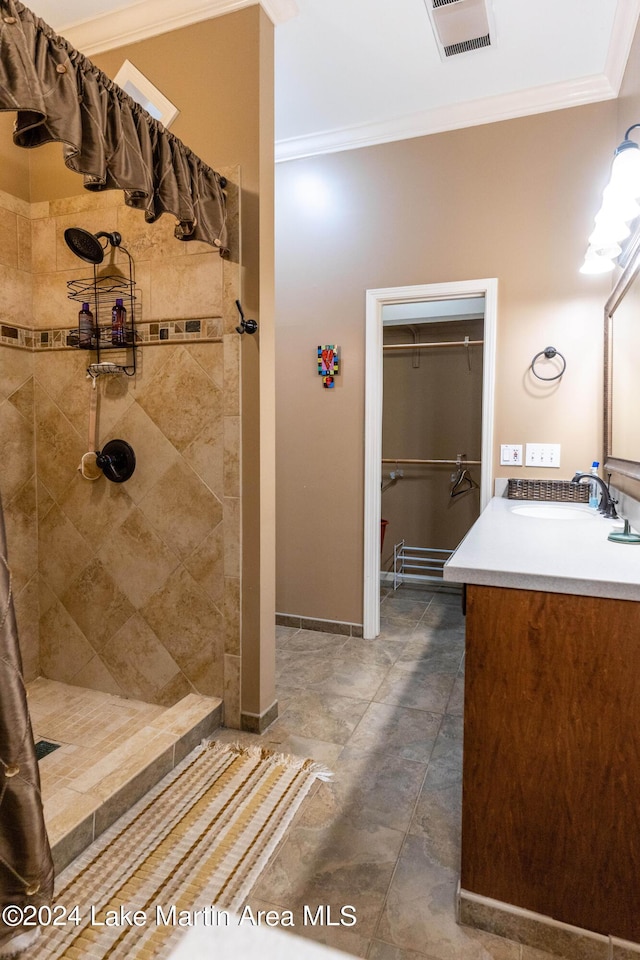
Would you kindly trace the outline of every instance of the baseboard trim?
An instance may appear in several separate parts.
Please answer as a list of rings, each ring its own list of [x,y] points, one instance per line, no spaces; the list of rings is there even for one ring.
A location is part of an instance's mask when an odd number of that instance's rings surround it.
[[[281,613],[276,613],[276,625],[281,626],[288,626],[301,629],[332,633],[347,636],[363,638],[363,628],[362,624],[315,618],[309,618]]]
[[[458,887],[458,922],[569,960],[626,960],[636,960],[640,955],[640,944],[573,926],[523,908],[467,891]]]
[[[245,712],[241,712],[241,730],[252,733],[261,734],[266,730],[268,726],[276,720],[278,716],[278,702],[276,699],[267,709],[260,714]]]

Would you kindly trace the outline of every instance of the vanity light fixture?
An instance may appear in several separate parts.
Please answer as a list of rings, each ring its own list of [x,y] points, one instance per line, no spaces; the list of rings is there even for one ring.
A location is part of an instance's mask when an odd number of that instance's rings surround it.
[[[605,273],[614,269],[616,260],[622,252],[621,244],[630,234],[630,223],[640,216],[640,206],[637,201],[640,196],[640,146],[630,138],[631,132],[640,126],[640,122],[627,129],[623,140],[615,150],[611,170],[610,181],[603,193],[603,200],[601,208],[596,216],[594,229],[589,238],[589,246],[580,272],[587,274]]]

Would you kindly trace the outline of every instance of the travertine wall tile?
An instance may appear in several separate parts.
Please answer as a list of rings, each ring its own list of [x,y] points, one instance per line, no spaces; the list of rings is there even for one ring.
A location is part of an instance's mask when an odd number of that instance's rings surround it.
[[[153,224],[148,224],[138,210],[123,205],[118,208],[118,229],[123,238],[123,244],[135,261],[158,259],[173,259],[186,255],[189,249],[196,244],[177,241],[174,234],[175,218],[165,215]],[[205,245],[198,244],[200,254],[206,249]]]
[[[32,269],[32,225],[29,218],[22,216],[18,216],[17,220],[18,242],[18,269],[31,273]]]
[[[64,242],[64,228],[76,225],[93,233],[118,229],[135,261],[136,319],[155,323],[158,343],[139,350],[136,377],[101,378],[97,385],[97,447],[118,436],[131,444],[136,454],[135,474],[124,484],[85,480],[77,470],[82,456],[93,444],[88,434],[92,385],[85,373],[93,354],[65,349],[27,351],[0,346],[0,445],[9,454],[0,468],[0,489],[9,502],[8,520],[17,564],[25,662],[30,677],[41,671],[52,679],[169,705],[191,692],[229,698],[227,721],[240,718],[240,590],[239,345],[235,327],[239,272],[207,245],[176,242],[171,216],[149,226],[139,212],[126,207],[118,190],[12,209],[0,199],[0,248],[3,225],[15,238],[0,257],[0,277],[9,293],[6,320],[35,329],[45,345],[66,346],[66,330],[75,329],[79,304],[68,298],[67,281],[91,275],[91,267],[75,258]],[[222,317],[230,332],[226,342],[188,342],[187,320],[205,318],[195,337],[222,334]],[[128,273],[127,256],[109,248],[102,271]],[[176,333],[184,342],[165,341]]]
[[[224,412],[226,416],[238,416],[240,412],[240,339],[236,333],[224,336]]]
[[[241,582],[239,577],[226,576],[225,579],[224,608],[226,624],[225,653],[240,655],[241,649],[241,635],[240,631],[241,625],[241,607],[240,603],[241,593]]]
[[[241,541],[241,504],[239,500],[234,498],[224,498],[225,545],[225,576],[239,578],[241,577],[241,565],[240,561],[241,553],[240,547]]]
[[[0,263],[14,269],[18,269],[18,235],[17,218],[16,214],[11,212],[0,206]]]
[[[0,448],[2,452],[2,470],[0,476],[0,490],[4,503],[9,502],[32,476],[34,471],[34,420],[28,421],[8,399],[0,403]]]
[[[56,223],[54,218],[48,217],[31,221],[31,236],[32,270],[35,274],[55,272],[57,268],[56,263]]]
[[[140,508],[158,533],[184,563],[201,544],[212,530],[222,521],[223,508],[221,501],[205,486],[197,475],[181,458],[164,474],[140,503]]]
[[[140,387],[137,393],[137,401],[177,449],[182,452],[198,437],[210,420],[219,416],[222,404],[221,392],[206,374],[200,365],[190,357],[187,345],[178,349],[170,361],[162,366],[148,382]],[[166,403],[167,394],[172,397],[173,403]]]
[[[12,395],[32,377],[34,366],[34,359],[33,355],[24,351],[6,348],[0,348],[0,399],[5,399]]]
[[[35,474],[17,492],[14,497],[4,503],[4,515],[8,548],[7,555],[12,574],[14,594],[18,594],[38,572],[38,542]]]
[[[241,441],[241,422],[240,417],[232,417],[226,416],[224,420],[224,492],[227,497],[240,497],[240,463]]]
[[[219,523],[187,558],[183,564],[194,579],[216,605],[226,614],[226,609],[224,605],[225,583],[224,574],[224,523]]]
[[[24,679],[27,683],[39,676],[41,672],[40,659],[38,597],[39,599],[38,576],[37,573],[21,590],[15,592],[14,605],[17,624]]]
[[[213,249],[211,253],[160,261],[151,260],[151,300],[148,319],[181,318],[187,319],[215,315],[220,310],[222,293],[222,260]]]
[[[226,726],[238,729],[241,725],[240,706],[240,682],[241,662],[240,657],[225,654],[224,661],[224,718]]]
[[[135,609],[139,609],[149,602],[152,596],[164,587],[179,566],[177,552],[166,545],[147,518],[139,509],[135,508],[118,529],[113,529],[100,547],[99,556]]]
[[[31,326],[33,322],[32,313],[32,288],[31,275],[15,266],[8,266],[0,262],[0,287],[2,291],[2,301],[0,305],[0,320],[4,323],[13,323],[25,326]]]

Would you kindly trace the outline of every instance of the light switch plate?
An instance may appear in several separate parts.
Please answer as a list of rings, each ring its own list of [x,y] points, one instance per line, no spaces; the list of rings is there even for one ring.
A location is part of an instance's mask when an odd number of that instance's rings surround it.
[[[561,445],[552,443],[526,443],[526,450],[525,465],[529,466],[549,468],[560,468],[560,463]]]
[[[503,465],[522,466],[522,459],[523,449],[522,444],[502,444],[500,450],[500,464]]]

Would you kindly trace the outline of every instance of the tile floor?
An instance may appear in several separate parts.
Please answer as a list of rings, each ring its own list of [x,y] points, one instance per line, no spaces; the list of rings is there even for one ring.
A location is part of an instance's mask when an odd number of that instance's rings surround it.
[[[292,932],[316,938],[352,955],[377,960],[544,960],[548,954],[455,923],[455,897],[458,878],[464,648],[464,627],[459,594],[408,587],[384,595],[381,605],[381,635],[374,641],[278,626],[277,684],[281,716],[259,739],[230,730],[218,731],[216,739],[261,741],[264,746],[315,758],[333,769],[334,781],[318,784],[312,797],[303,807],[284,844],[253,889],[250,903],[259,909],[302,911],[302,905],[329,904],[334,920],[343,904],[355,905],[358,919],[356,927],[295,927]]]

